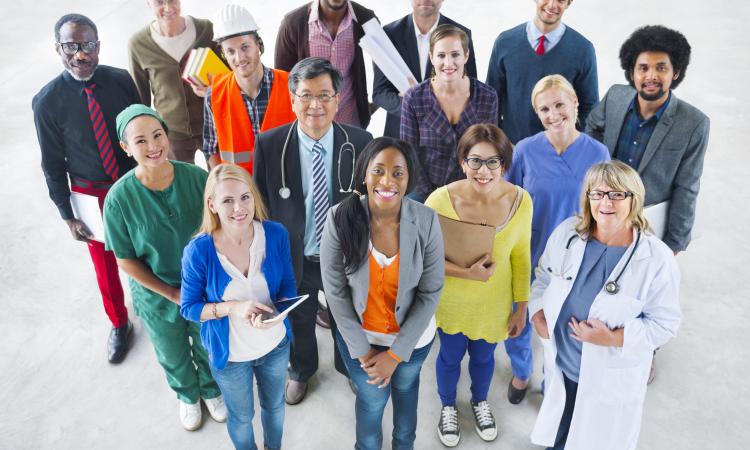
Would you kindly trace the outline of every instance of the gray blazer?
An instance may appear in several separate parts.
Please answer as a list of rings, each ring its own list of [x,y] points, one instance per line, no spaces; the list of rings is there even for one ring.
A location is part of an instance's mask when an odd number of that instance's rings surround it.
[[[646,188],[645,205],[651,205],[670,200],[670,208],[663,241],[674,251],[685,251],[690,241],[695,215],[695,208],[709,135],[709,118],[695,107],[677,98],[672,91],[672,98],[656,126],[637,170]],[[586,121],[586,133],[605,144],[614,158],[619,137],[630,103],[636,95],[635,89],[625,85],[613,85],[602,100],[591,112]]]
[[[428,325],[438,305],[444,281],[444,253],[442,235],[437,215],[433,210],[405,197],[402,202],[400,229],[398,289],[395,312],[400,331],[390,350],[403,361],[409,361],[416,344]],[[353,358],[361,357],[369,351],[370,345],[361,324],[367,302],[369,287],[369,258],[353,274],[346,274],[340,242],[333,219],[335,207],[329,211],[321,243],[321,269],[326,298],[339,330]],[[361,200],[367,210],[366,198]],[[361,238],[368,239],[368,235]]]

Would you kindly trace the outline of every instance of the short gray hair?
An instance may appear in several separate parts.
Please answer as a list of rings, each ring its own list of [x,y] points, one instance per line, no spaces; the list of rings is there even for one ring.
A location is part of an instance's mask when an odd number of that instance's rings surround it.
[[[308,57],[295,64],[289,74],[288,81],[288,87],[291,92],[296,93],[297,87],[300,81],[313,79],[325,74],[329,75],[331,79],[335,93],[339,93],[343,82],[342,75],[333,65],[330,61],[324,58],[316,57]]]

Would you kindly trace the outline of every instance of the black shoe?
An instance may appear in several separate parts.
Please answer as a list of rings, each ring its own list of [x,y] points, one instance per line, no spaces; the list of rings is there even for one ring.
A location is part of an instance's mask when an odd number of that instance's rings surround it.
[[[108,341],[108,361],[113,364],[117,364],[123,361],[128,351],[133,329],[132,323],[128,320],[126,324],[118,328],[113,327],[110,333]]]
[[[511,380],[508,386],[508,390],[507,394],[508,400],[511,404],[519,404],[523,400],[528,389],[528,385],[523,389],[518,389],[513,386],[512,382],[513,378]]]
[[[323,328],[327,329],[331,328],[329,311],[327,308],[322,308],[319,304],[316,316],[316,323]]]

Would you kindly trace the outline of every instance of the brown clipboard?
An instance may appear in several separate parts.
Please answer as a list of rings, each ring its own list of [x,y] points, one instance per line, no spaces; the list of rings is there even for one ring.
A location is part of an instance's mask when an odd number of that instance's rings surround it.
[[[445,259],[461,267],[468,268],[479,259],[486,254],[492,255],[496,231],[494,226],[478,224],[457,220],[438,214],[440,224],[443,236],[445,255]]]

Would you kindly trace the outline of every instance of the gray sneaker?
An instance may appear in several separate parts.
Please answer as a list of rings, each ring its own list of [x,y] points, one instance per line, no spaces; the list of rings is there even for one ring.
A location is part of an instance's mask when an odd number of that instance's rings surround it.
[[[447,447],[454,447],[459,443],[460,437],[460,431],[458,421],[458,413],[455,406],[444,406],[441,411],[441,415],[438,426],[438,436],[443,445]]]
[[[487,441],[492,441],[496,439],[498,432],[493,414],[487,401],[483,401],[476,403],[472,401],[471,404],[475,420],[475,429],[482,440]]]

